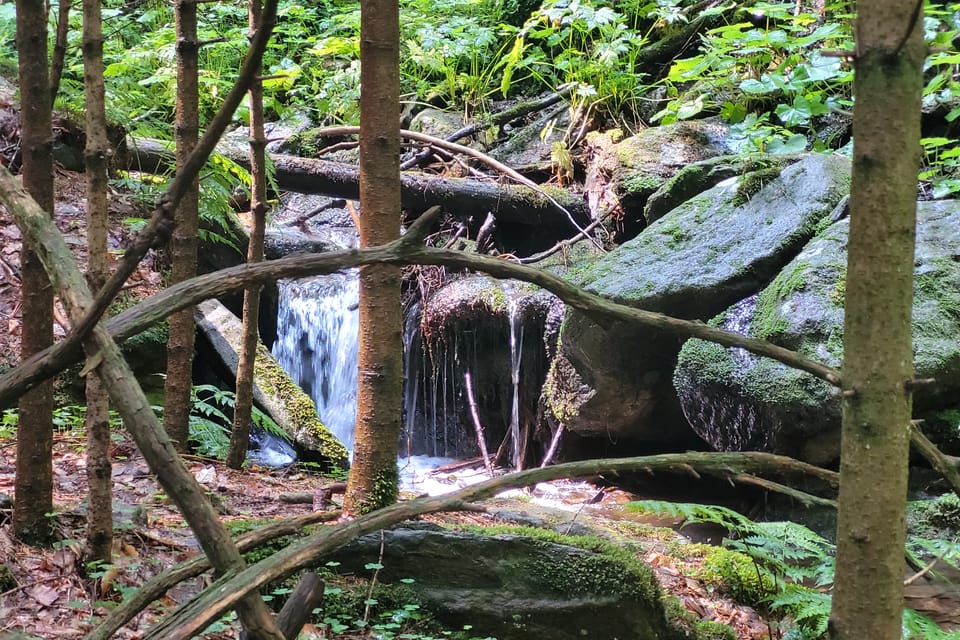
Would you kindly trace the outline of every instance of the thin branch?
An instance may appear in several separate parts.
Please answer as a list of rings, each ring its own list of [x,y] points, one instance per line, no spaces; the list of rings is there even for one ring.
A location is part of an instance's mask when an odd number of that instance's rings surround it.
[[[431,221],[422,215],[402,239],[380,247],[305,255],[299,254],[254,265],[240,265],[178,283],[152,296],[108,321],[106,326],[111,335],[121,341],[143,331],[172,313],[252,283],[270,283],[282,278],[296,278],[335,272],[342,269],[374,263],[429,264],[470,269],[484,272],[499,278],[511,278],[535,284],[551,292],[568,305],[594,318],[617,320],[660,330],[679,337],[695,337],[729,347],[740,347],[758,356],[768,357],[811,374],[837,387],[841,386],[840,371],[796,352],[765,341],[707,325],[703,322],[684,320],[616,303],[581,289],[558,277],[535,268],[500,259],[457,251],[420,247],[414,229],[425,230]],[[40,381],[66,368],[80,358],[78,346],[63,341],[30,358],[16,368],[0,376],[0,407],[5,407]]]

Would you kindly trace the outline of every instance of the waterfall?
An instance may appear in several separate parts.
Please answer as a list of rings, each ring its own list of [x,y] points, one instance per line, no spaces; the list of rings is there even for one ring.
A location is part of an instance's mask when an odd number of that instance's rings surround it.
[[[511,463],[518,465],[523,454],[521,364],[524,342],[525,291],[504,282],[502,288],[506,298],[506,313],[498,317],[509,320],[507,328],[495,321],[447,327],[442,339],[432,338],[427,349],[421,330],[423,307],[416,303],[406,310],[403,329],[404,371],[402,434],[399,451],[403,466],[410,457],[425,456],[438,460],[476,455],[478,448],[465,387],[465,373],[470,372],[478,402],[486,402],[484,418],[500,424],[484,424],[488,446],[495,450],[498,440],[509,432]],[[359,286],[356,269],[346,273],[279,282],[278,337],[272,349],[275,359],[315,402],[321,421],[352,451],[356,410],[358,311]],[[502,423],[492,416],[490,409],[502,400]]]
[[[321,421],[352,452],[356,408],[357,362],[359,319],[358,307],[359,287],[357,270],[340,273],[297,280],[281,280],[279,286],[278,333],[271,352],[279,364],[314,401]]]

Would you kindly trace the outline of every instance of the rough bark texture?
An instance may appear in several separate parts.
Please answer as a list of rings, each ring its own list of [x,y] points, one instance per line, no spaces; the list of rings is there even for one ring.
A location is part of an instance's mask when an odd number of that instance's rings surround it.
[[[68,45],[67,41],[69,30],[69,15],[72,2],[68,0],[59,1],[57,21],[49,81],[51,106],[55,102],[63,70]]]
[[[401,423],[402,391],[402,316],[400,306],[400,269],[395,265],[378,264],[360,267],[360,317],[357,408],[354,459],[344,500],[344,512],[357,516],[388,505],[396,500],[398,489],[397,458]],[[359,233],[362,246],[367,247],[385,243],[398,238],[400,231],[400,207],[399,46],[399,7],[395,0],[365,0],[361,6],[361,73],[360,194],[361,212]]]
[[[16,29],[21,107],[22,184],[44,211],[52,213],[54,205],[54,184],[52,150],[51,101],[49,89],[47,37],[47,8],[44,0],[16,0]],[[48,514],[53,508],[52,436],[53,382],[45,381],[20,399],[15,488],[15,502],[12,523],[13,534],[27,542],[43,542],[49,539],[51,532]],[[22,270],[22,318],[29,320],[22,323],[21,358],[25,359],[51,345],[53,340],[53,297],[49,281],[40,260],[24,241],[21,258]]]
[[[87,277],[92,290],[101,287],[107,272],[108,188],[109,144],[104,100],[103,43],[100,0],[83,0],[83,42],[86,121],[86,146],[85,153],[88,265]],[[109,398],[97,375],[86,375],[86,404],[85,427],[87,434],[87,463],[88,495],[86,561],[111,562],[113,535],[112,498],[112,472],[110,453]]]
[[[243,569],[245,563],[202,488],[186,468],[153,412],[133,373],[102,323],[98,322],[84,345],[90,359],[90,367],[95,368],[143,456],[165,490],[178,506],[216,570],[222,573]],[[11,214],[24,236],[34,248],[57,290],[74,324],[86,316],[94,300],[69,248],[53,222],[23,190],[5,168],[0,167],[0,200]],[[238,615],[253,638],[282,639],[270,612],[261,598],[254,593],[237,604]]]
[[[239,469],[243,464],[246,454],[249,437],[253,397],[253,384],[256,355],[259,338],[258,330],[260,297],[260,285],[252,284],[245,289],[242,311],[243,339],[236,378],[236,393],[232,433],[226,463],[229,468]],[[249,91],[251,196],[250,207],[253,223],[248,242],[247,263],[254,263],[263,261],[267,206],[265,156],[266,138],[264,132],[263,97],[262,82],[258,76],[253,82]],[[260,0],[250,0],[248,6],[249,26],[251,33],[255,31],[261,19],[262,11]]]
[[[176,5],[177,53],[177,90],[175,131],[177,171],[182,171],[187,160],[198,143],[199,117],[197,6],[195,0],[180,0]],[[195,334],[193,309],[187,309],[170,317],[167,356],[167,373],[164,392],[164,426],[179,451],[184,452],[188,449],[190,401]],[[196,276],[197,264],[197,247],[199,184],[196,178],[182,197],[175,213],[175,225],[170,243],[170,251],[172,258],[171,278],[174,283]]]
[[[836,576],[830,630],[832,640],[898,640],[901,636],[907,470],[911,408],[910,381],[913,375],[911,320],[917,177],[920,154],[920,104],[924,50],[922,39],[922,5],[916,1],[876,0],[858,4],[853,159],[844,332],[843,407]]]

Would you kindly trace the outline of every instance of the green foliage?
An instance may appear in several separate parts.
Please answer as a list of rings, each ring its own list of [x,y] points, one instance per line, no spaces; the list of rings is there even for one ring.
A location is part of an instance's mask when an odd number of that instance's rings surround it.
[[[229,447],[230,433],[228,426],[232,424],[230,414],[235,403],[235,394],[212,385],[198,385],[191,390],[192,407],[189,427],[190,439],[198,455],[224,460]],[[282,438],[286,438],[285,433],[272,419],[254,405],[252,409],[252,419],[255,425]]]
[[[686,523],[708,523],[725,527],[729,533],[719,554],[716,550],[706,553],[700,578],[718,585],[731,596],[753,606],[762,604],[772,613],[781,616],[787,628],[784,638],[791,640],[815,640],[826,632],[831,606],[829,590],[833,582],[835,545],[802,525],[791,522],[755,522],[726,507],[656,501],[629,502],[625,507],[629,510],[658,513],[686,519]],[[947,540],[935,540],[909,536],[906,551],[921,565],[930,557],[957,567],[960,562],[960,545]],[[904,638],[951,640],[960,638],[960,633],[949,634],[940,630],[935,623],[915,611],[904,610]],[[751,559],[753,572],[743,561],[744,557]],[[703,545],[695,545],[694,549],[703,550]],[[691,547],[685,547],[681,552],[688,553]]]
[[[368,563],[365,568],[373,573],[370,579],[374,587],[365,581],[345,581],[332,572],[339,563],[328,563],[327,581],[323,608],[314,612],[333,635],[347,634],[373,638],[377,640],[495,640],[495,638],[480,638],[471,633],[471,626],[467,625],[456,631],[444,630],[423,607],[417,595],[410,587],[415,581],[409,578],[401,579],[398,584],[387,585],[374,582],[376,573],[382,566],[378,563]]]

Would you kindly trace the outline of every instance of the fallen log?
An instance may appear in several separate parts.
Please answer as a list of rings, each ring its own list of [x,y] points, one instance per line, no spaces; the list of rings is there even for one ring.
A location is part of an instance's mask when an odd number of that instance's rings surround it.
[[[278,365],[262,342],[257,348],[253,387],[254,402],[269,415],[296,445],[320,456],[326,464],[343,468],[348,466],[347,450],[321,422],[317,415],[314,403]],[[237,371],[242,330],[240,320],[220,302],[215,299],[210,299],[197,304],[195,311],[198,330],[203,334],[221,361],[235,377]]]
[[[499,222],[537,226],[554,233],[560,238],[568,237],[577,231],[557,204],[567,210],[579,225],[589,224],[589,212],[584,198],[562,189],[542,185],[538,187],[550,197],[522,185],[504,184],[461,178],[440,177],[414,172],[404,172],[401,177],[401,203],[405,209],[421,211],[437,204],[460,214],[477,214],[481,216],[491,211]],[[271,155],[279,188],[302,193],[312,193],[355,200],[359,198],[359,168],[350,164],[286,155]],[[128,139],[131,161],[130,168],[150,173],[162,173],[172,167],[172,153],[161,143],[144,139]],[[224,155],[241,166],[248,166],[246,157],[225,149]]]

